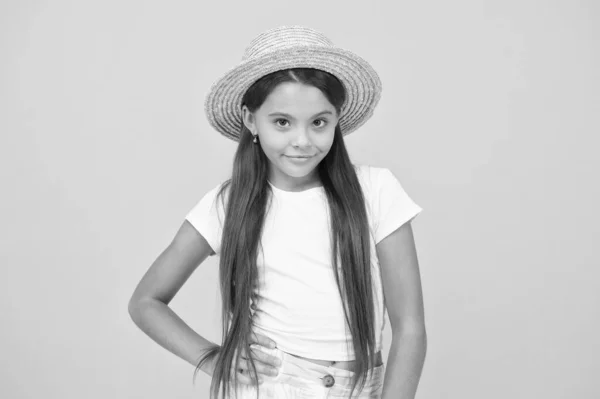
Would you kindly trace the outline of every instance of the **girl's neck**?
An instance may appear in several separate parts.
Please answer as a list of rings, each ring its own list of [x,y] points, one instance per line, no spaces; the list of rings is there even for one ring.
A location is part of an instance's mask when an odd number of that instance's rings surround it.
[[[322,183],[319,177],[316,169],[308,175],[299,178],[286,175],[282,176],[278,174],[271,173],[268,179],[271,184],[272,185],[281,190],[291,192],[300,192],[312,189],[317,187],[321,187]]]

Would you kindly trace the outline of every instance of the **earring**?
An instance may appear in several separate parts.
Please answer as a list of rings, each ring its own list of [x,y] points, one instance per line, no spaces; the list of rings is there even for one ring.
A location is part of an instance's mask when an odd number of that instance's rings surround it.
[[[253,143],[256,144],[257,144],[258,140],[258,138],[257,140],[258,135],[254,135]]]

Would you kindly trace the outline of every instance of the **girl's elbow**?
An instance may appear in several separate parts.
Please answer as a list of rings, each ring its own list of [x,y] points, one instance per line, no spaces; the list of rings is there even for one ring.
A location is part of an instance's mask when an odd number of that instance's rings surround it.
[[[128,312],[130,316],[134,322],[138,319],[144,308],[148,303],[152,299],[145,298],[141,298],[134,295],[130,299],[128,303]]]
[[[135,321],[139,313],[140,305],[139,301],[135,298],[133,297],[129,300],[128,305],[128,313],[132,320]]]

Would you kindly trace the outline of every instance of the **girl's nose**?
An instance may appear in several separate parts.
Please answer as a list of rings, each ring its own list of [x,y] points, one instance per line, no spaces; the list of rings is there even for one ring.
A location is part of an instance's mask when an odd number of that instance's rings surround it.
[[[305,147],[310,145],[310,141],[307,130],[300,129],[299,133],[297,134],[293,143],[295,147]]]

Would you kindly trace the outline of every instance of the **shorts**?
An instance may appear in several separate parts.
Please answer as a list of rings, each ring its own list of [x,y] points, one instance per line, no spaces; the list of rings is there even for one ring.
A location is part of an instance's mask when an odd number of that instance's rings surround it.
[[[259,394],[259,399],[307,399],[350,398],[351,378],[355,372],[330,366],[320,365],[291,355],[277,348],[273,349],[260,346],[252,346],[278,358],[283,362],[277,376],[261,375],[263,383],[258,386]],[[363,389],[360,393],[356,388],[351,398],[364,399],[381,399],[384,380],[385,368],[383,364],[370,369]],[[257,387],[252,385],[238,384],[237,396],[230,396],[231,399],[257,399]]]

